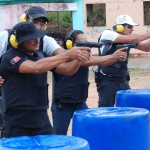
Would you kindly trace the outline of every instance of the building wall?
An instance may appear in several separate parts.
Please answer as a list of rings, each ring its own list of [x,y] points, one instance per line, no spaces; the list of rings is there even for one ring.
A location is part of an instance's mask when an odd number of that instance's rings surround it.
[[[83,9],[84,5],[83,0],[75,0],[75,1],[77,5],[77,10],[75,11],[73,11],[72,15],[73,25],[73,29],[84,30],[84,21],[83,23],[84,17],[84,13]]]
[[[92,3],[91,0],[84,0],[84,20],[84,30],[87,35],[88,39],[92,41],[97,41],[98,38],[102,32],[104,30],[108,28],[112,28],[112,27],[114,24],[117,16],[124,14],[130,15],[133,18],[134,22],[138,23],[139,25],[134,28],[134,32],[132,33],[139,33],[150,32],[150,27],[148,26],[144,26],[143,24],[144,20],[143,7],[143,1],[150,1],[150,0],[92,0]],[[91,4],[91,3],[95,4],[100,3],[105,3],[106,5],[106,27],[87,27],[86,20],[87,17],[86,12],[86,4]]]
[[[47,11],[72,11],[73,13],[73,28],[83,30],[87,36],[88,40],[91,41],[96,42],[101,34],[105,29],[110,28],[114,25],[117,15],[118,16],[122,14],[126,14],[132,16],[133,20],[140,25],[134,28],[134,33],[139,33],[150,32],[150,27],[148,26],[144,26],[143,24],[144,20],[143,7],[143,2],[146,1],[150,1],[150,0],[73,0],[73,2],[71,3],[41,3],[23,4],[5,5],[1,5],[0,8],[0,16],[1,20],[0,27],[0,31],[4,30],[5,29],[10,28],[18,22],[20,17],[26,9],[30,7],[30,6],[37,5],[42,6]],[[97,4],[99,3],[105,3],[106,5],[106,26],[100,27],[87,27],[87,19],[86,8],[86,4]]]
[[[31,6],[39,6],[43,7],[46,11],[71,11],[75,12],[78,11],[77,6],[77,4],[75,3],[33,3],[31,4],[22,4],[6,5],[0,5],[0,16],[1,20],[0,25],[0,31],[4,30],[5,29],[9,29],[13,27],[16,23],[18,23],[21,16],[24,12],[26,10]],[[82,30],[83,28],[83,23],[82,25]],[[83,16],[83,13],[82,14]]]

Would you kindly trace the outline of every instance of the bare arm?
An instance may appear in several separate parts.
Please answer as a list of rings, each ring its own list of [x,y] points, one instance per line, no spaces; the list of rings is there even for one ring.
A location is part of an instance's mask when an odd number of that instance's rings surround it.
[[[68,63],[65,64],[65,62],[70,61],[81,59],[80,58],[81,53],[83,56],[83,60],[87,61],[88,59],[89,61],[89,56],[86,55],[85,57],[84,53],[84,51],[89,51],[89,48],[77,48],[77,47],[72,50],[63,52],[55,56],[50,57],[41,59],[35,62],[33,61],[28,60],[23,62],[20,66],[19,68],[19,72],[22,73],[33,73],[38,74],[43,73],[52,69],[56,67],[61,64],[62,65],[66,66],[66,67],[68,66],[69,67]],[[62,72],[61,71],[63,68],[60,70],[60,72],[58,73],[63,73],[64,75],[65,70],[62,71],[64,72]],[[77,69],[79,66],[79,64],[77,64]]]
[[[55,72],[60,74],[67,75],[71,75],[75,73],[76,73],[79,68],[81,63],[80,62],[79,60],[71,60],[73,61],[69,61],[59,65],[56,67]]]
[[[121,34],[117,36],[117,37],[114,41],[114,43],[137,43],[147,39],[150,38],[150,34],[146,33],[144,34],[137,34],[125,35],[121,35]]]
[[[148,40],[145,40],[141,42],[140,41],[137,47],[137,49],[147,52],[150,52],[150,39],[146,39]]]
[[[61,48],[59,48],[55,50],[52,55],[53,56],[57,55],[63,52],[65,52],[65,49]]]
[[[38,74],[43,73],[50,70],[54,68],[58,65],[70,59],[68,56],[64,55],[64,53],[60,54],[56,56],[45,58],[41,59],[37,61],[31,61],[29,60],[25,61],[20,65],[19,70],[20,73],[31,73]]]
[[[95,65],[108,66],[118,61],[125,61],[127,57],[127,53],[126,52],[127,48],[122,48],[120,49],[119,49],[112,54],[113,55],[98,56],[93,56],[92,59],[84,64],[82,65],[85,66],[91,66]]]
[[[83,52],[78,55],[78,59],[74,60],[70,60],[66,62],[62,63],[56,67],[55,72],[59,73],[60,74],[67,75],[71,75],[75,73],[76,73],[79,68],[81,64],[81,61],[85,62],[89,61],[90,57],[90,50],[88,47],[89,51],[85,50],[85,48],[81,47],[80,48],[82,51]],[[73,51],[78,48],[76,47],[75,47],[71,49],[66,51],[65,50],[61,49],[57,49],[54,54],[55,55],[59,55],[57,54],[64,52],[64,51],[66,52]]]

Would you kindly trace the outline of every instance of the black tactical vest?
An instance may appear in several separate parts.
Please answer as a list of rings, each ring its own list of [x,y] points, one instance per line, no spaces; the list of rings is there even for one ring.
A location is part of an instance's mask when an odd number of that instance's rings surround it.
[[[104,74],[110,75],[118,77],[126,77],[124,76],[128,75],[128,70],[127,65],[128,61],[129,53],[130,50],[127,50],[127,58],[126,60],[122,62],[123,61],[119,61],[109,66],[103,67],[101,66],[100,68]],[[108,45],[106,44],[103,50],[103,54],[102,52],[101,56],[113,54],[116,50],[116,47],[117,43],[109,43]]]
[[[67,103],[80,103],[85,102],[88,96],[88,85],[89,87],[88,78],[88,67],[80,67],[79,69],[74,75],[68,76],[61,75],[54,73],[54,100],[59,100],[60,102]]]

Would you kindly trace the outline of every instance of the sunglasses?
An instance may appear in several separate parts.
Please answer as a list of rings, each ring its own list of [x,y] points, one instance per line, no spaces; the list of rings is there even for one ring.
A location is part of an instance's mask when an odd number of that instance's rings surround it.
[[[124,26],[130,29],[134,28],[133,27],[132,25],[127,24]]]

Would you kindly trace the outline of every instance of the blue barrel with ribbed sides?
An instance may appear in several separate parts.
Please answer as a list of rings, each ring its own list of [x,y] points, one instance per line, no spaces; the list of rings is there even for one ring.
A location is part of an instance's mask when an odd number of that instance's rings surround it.
[[[118,91],[116,95],[116,106],[121,107],[136,107],[148,109],[150,112],[150,90],[149,88],[146,88],[142,89],[138,89],[122,90]]]
[[[80,110],[76,111],[73,116],[72,129],[72,135],[75,136],[80,137],[87,140],[90,146],[90,150],[150,150],[150,124],[149,111],[146,109],[141,108],[123,107],[103,107],[99,108],[92,108]]]
[[[71,136],[59,135],[41,135],[37,136],[25,136],[15,137],[3,139],[0,140],[0,150],[90,150],[89,145],[87,141],[81,138]]]

